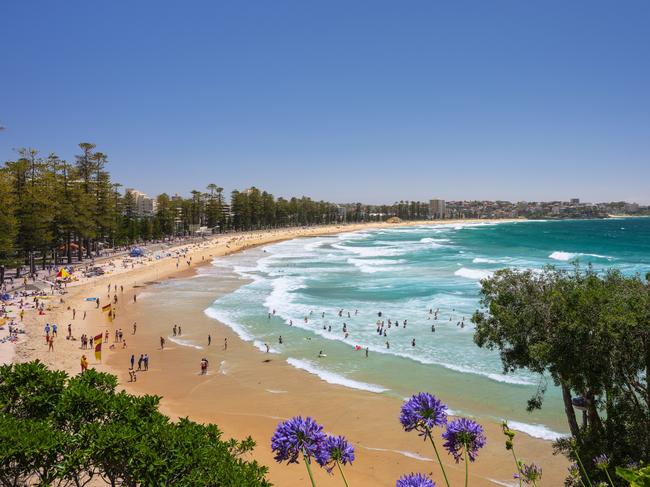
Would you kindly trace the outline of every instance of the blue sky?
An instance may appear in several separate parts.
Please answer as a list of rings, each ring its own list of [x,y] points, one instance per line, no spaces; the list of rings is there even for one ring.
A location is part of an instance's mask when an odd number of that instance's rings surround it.
[[[78,141],[91,141],[109,155],[109,168],[117,181],[155,195],[161,191],[187,193],[213,182],[229,190],[255,185],[278,195],[304,195],[336,201],[390,202],[401,199],[482,199],[543,200],[579,197],[589,202],[622,199],[650,203],[650,2],[551,1],[547,2],[505,1],[261,1],[239,2],[193,1],[7,1],[0,4],[0,122],[7,129],[0,133],[0,160],[14,158],[13,148],[28,146],[72,160]]]

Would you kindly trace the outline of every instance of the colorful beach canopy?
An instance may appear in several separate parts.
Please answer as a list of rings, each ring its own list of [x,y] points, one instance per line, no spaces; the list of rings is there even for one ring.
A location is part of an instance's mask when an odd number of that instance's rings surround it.
[[[58,272],[56,277],[59,278],[63,279],[71,277],[70,276],[70,275],[66,269],[62,267]]]
[[[142,249],[138,247],[133,247],[130,252],[130,256],[133,257],[140,257],[144,255],[144,253]]]

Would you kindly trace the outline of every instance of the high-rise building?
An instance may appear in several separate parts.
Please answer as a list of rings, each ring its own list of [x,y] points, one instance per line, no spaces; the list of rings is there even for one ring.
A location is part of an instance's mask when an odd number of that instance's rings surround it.
[[[439,199],[431,199],[429,203],[429,208],[430,216],[435,219],[440,219],[445,218],[446,212],[445,204],[445,200]]]
[[[136,215],[143,217],[154,216],[156,209],[156,200],[147,196],[146,194],[136,190],[132,188],[126,188],[125,192],[129,193],[133,196],[135,204],[136,210]]]

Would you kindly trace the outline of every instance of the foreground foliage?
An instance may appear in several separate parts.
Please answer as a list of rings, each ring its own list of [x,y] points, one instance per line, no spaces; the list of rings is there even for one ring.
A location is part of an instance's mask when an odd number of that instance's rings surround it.
[[[611,482],[597,460],[605,455],[609,464],[614,468],[647,463],[650,459],[650,393],[647,380],[650,375],[650,285],[639,277],[626,277],[616,270],[599,275],[590,268],[584,273],[577,267],[571,272],[548,268],[544,272],[501,270],[482,282],[482,309],[473,316],[472,321],[477,324],[475,340],[479,346],[499,350],[504,370],[508,372],[524,368],[539,373],[541,378],[538,392],[529,402],[528,409],[541,408],[548,376],[561,389],[565,413],[571,436],[556,442],[556,447],[576,463],[578,473],[569,483],[580,485],[593,481]],[[577,416],[576,411],[582,411],[581,421]]]
[[[159,396],[136,396],[116,391],[117,381],[116,376],[89,370],[75,377],[69,377],[64,372],[48,370],[41,362],[3,366],[0,370],[0,486],[35,485],[82,486],[100,478],[111,485],[142,486],[189,485],[212,486],[270,486],[265,479],[267,468],[242,458],[252,451],[254,443],[251,438],[241,441],[222,439],[222,434],[215,425],[201,425],[186,419],[173,422],[158,411]]]

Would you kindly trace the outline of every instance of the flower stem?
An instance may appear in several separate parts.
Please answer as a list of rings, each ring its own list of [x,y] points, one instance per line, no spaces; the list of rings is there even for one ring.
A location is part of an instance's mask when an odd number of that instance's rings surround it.
[[[605,468],[605,472],[606,474],[608,479],[611,486],[611,487],[615,487],[610,475],[607,468],[606,470]]]
[[[448,480],[447,475],[440,457],[436,446],[431,434],[431,432],[427,427],[426,431],[427,435],[429,438],[431,442],[434,449],[435,453],[443,474],[447,487],[451,487]]]
[[[589,487],[593,487],[593,486],[588,475],[586,470],[577,451],[574,448],[574,452],[576,456],[577,460],[578,463],[586,479],[589,486]]]
[[[344,483],[346,487],[350,487],[349,486],[346,479],[341,466],[339,462],[337,460],[336,464],[340,472]]]
[[[312,486],[312,487],[316,487],[316,486],[311,469],[310,464],[310,460],[309,458],[303,450],[303,456],[304,460],[308,473]]]
[[[467,448],[465,448],[464,457],[465,455],[465,487],[468,487],[468,459]]]
[[[519,486],[521,487],[522,485],[521,473],[521,469],[514,450],[514,447],[511,448],[512,453],[515,463],[517,469],[517,473],[519,476],[518,481],[519,479]]]

